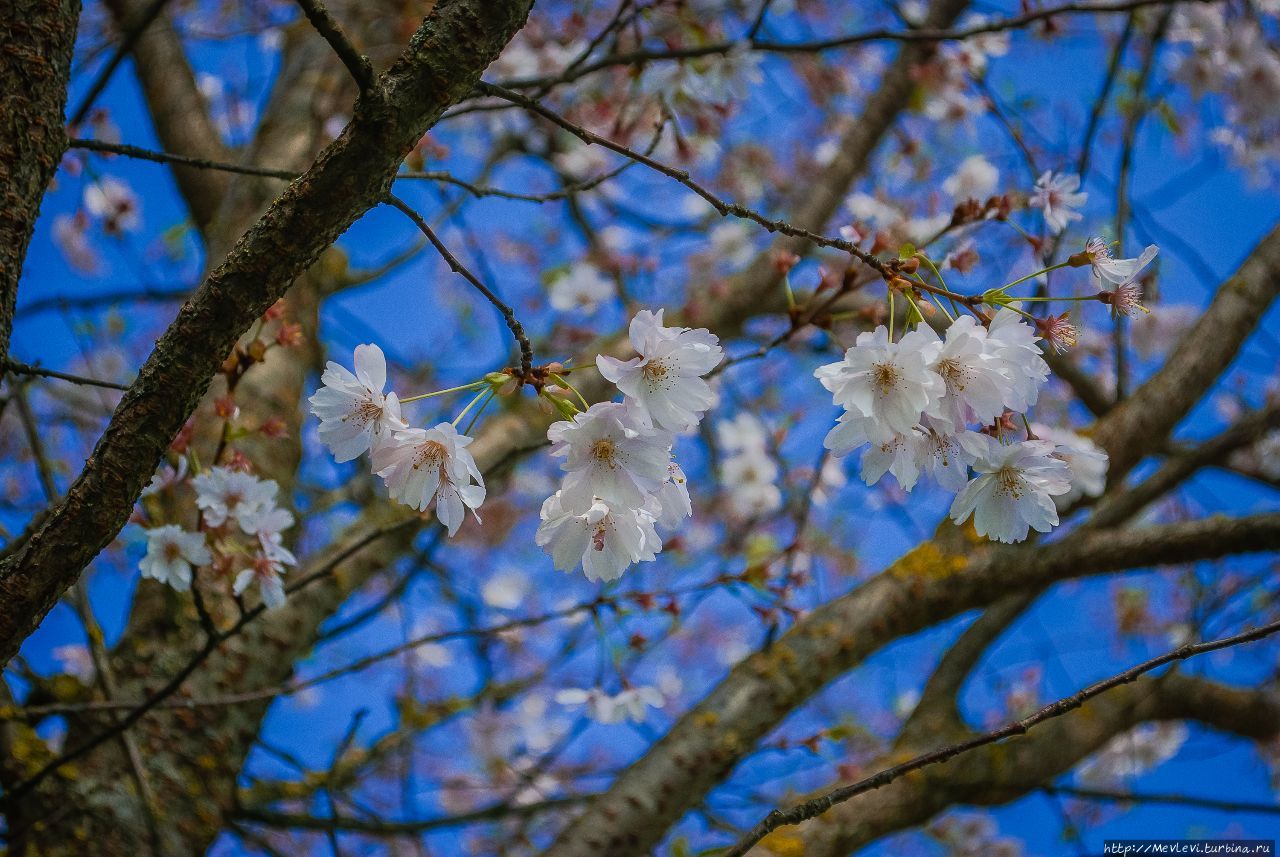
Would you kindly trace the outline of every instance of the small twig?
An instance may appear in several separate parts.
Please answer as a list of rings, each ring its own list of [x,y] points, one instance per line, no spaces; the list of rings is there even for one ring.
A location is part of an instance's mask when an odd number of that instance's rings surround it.
[[[947,760],[975,749],[1015,736],[1024,734],[1032,727],[1081,707],[1085,702],[1114,688],[1134,681],[1144,674],[1167,664],[1188,659],[1194,656],[1260,640],[1280,631],[1280,620],[1236,635],[1196,644],[1188,644],[1139,664],[1112,677],[1093,684],[1073,695],[1048,704],[1026,718],[1011,722],[998,729],[955,744],[939,748],[846,786],[834,789],[821,796],[787,810],[774,810],[733,846],[724,852],[722,857],[741,857],[770,833],[783,826],[796,825],[820,815],[832,807],[859,795],[882,787],[912,772]]]
[[[129,385],[95,379],[43,368],[27,364],[12,359],[3,360],[3,368],[7,371],[20,375],[44,377],[61,380],[81,385],[126,391],[129,389]]]
[[[297,177],[298,173],[289,170],[243,165],[151,150],[132,145],[91,139],[74,138],[68,141],[68,149],[81,149],[122,156],[165,164],[176,164],[182,166],[255,176],[274,178],[290,181]]]
[[[329,12],[320,0],[297,0],[298,4],[312,25],[330,45],[351,74],[362,92],[367,92],[373,88],[374,74],[370,60],[357,50],[338,22]]]
[[[1237,812],[1267,814],[1280,814],[1280,805],[1272,803],[1230,801],[1170,793],[1142,793],[1122,792],[1061,786],[1044,786],[1040,790],[1048,794],[1059,795],[1093,801],[1124,803],[1158,803],[1193,807],[1231,812]]]
[[[551,810],[570,807],[591,800],[592,795],[570,795],[528,804],[499,803],[456,815],[418,820],[363,819],[342,817],[326,818],[284,813],[269,809],[247,808],[239,810],[236,815],[243,820],[274,828],[309,830],[336,830],[388,837],[419,835],[423,832],[485,821],[524,817]]]
[[[55,504],[59,496],[53,473],[53,467],[46,454],[42,443],[38,425],[26,395],[25,384],[19,383],[14,386],[12,396],[36,467],[38,478],[46,499],[50,505]]]
[[[538,102],[519,93],[481,80],[477,85],[478,91],[510,102],[542,117],[568,132],[589,145],[599,145],[650,168],[677,181],[706,201],[723,217],[732,216],[754,222],[770,231],[806,240],[816,245],[842,250],[887,277],[892,273],[888,265],[847,240],[828,237],[777,219],[772,219],[744,206],[723,199],[692,179],[688,171],[671,167],[631,148],[603,137],[579,125],[573,123]]]
[[[69,141],[68,147],[127,157],[159,163],[291,181],[298,177],[299,173],[285,169],[237,164],[152,150],[128,144],[113,143],[90,139],[75,138]],[[599,175],[543,194],[523,193],[474,183],[442,171],[404,171],[396,174],[395,179],[425,180],[458,186],[476,198],[492,197],[520,201],[543,203],[566,198],[576,193],[590,190],[617,176],[631,167],[632,163],[627,163]]]
[[[569,83],[605,69],[621,66],[641,66],[654,61],[676,61],[726,55],[740,46],[759,52],[790,54],[815,53],[858,46],[869,42],[934,43],[965,40],[974,36],[1019,29],[1059,15],[1074,14],[1110,14],[1130,12],[1146,7],[1166,4],[1171,0],[1126,0],[1122,2],[1089,2],[1085,1],[1032,10],[1019,15],[954,29],[922,28],[893,29],[877,28],[825,39],[795,42],[780,42],[756,38],[755,34],[743,41],[723,41],[669,49],[644,48],[604,56],[594,61],[552,75],[504,80],[503,85],[513,89],[536,89],[544,91],[559,84]],[[1186,3],[1209,2],[1214,0],[1179,0]]]
[[[521,355],[521,379],[531,376],[533,364],[533,351],[532,346],[522,326],[515,316],[514,311],[460,262],[446,247],[426,222],[413,208],[393,194],[388,194],[385,198],[385,202],[400,211],[413,222],[440,254],[452,271],[462,276],[486,298],[502,315],[505,322],[518,344]]]
[[[152,0],[151,4],[138,15],[136,21],[130,21],[128,28],[108,62],[101,70],[74,111],[68,124],[72,127],[80,125],[89,113],[97,99],[105,89],[115,71],[132,50],[142,34],[161,13],[168,0]]]

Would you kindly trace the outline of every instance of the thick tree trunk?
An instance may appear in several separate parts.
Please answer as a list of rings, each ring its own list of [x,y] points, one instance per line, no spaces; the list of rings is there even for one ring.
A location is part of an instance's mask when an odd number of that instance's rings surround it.
[[[20,276],[45,189],[53,177],[65,148],[64,114],[72,53],[80,12],[79,0],[4,0],[0,5],[0,361],[7,357]]]

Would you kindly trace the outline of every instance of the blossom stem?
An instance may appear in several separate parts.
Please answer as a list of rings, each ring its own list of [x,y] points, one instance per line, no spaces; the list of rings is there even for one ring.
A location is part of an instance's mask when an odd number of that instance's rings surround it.
[[[904,296],[907,300],[915,312],[916,315],[922,322],[924,317],[920,308],[910,294],[904,291]],[[910,315],[907,319],[910,320]]]
[[[937,267],[927,254],[918,252],[916,256],[925,262],[925,263],[933,272],[938,279],[940,284],[944,289],[948,288],[944,278]],[[936,301],[936,305],[940,308],[950,321],[954,322],[956,319],[946,308],[942,306],[941,301]],[[948,297],[951,302],[958,315],[960,310],[955,305],[954,300]]]
[[[913,286],[923,291],[971,306],[982,301],[980,296],[973,296],[957,293],[945,288],[934,286],[918,278],[907,277],[906,280]]]
[[[783,283],[786,294],[788,310],[793,310],[796,306],[796,302],[793,290],[790,282],[789,273],[788,274],[784,274]]]
[[[452,422],[455,427],[470,410],[485,396],[493,392],[489,387],[477,394],[463,409]]]
[[[1047,296],[1037,296],[1019,297],[1011,299],[1015,302],[1068,302],[1091,301],[1097,300],[1097,295],[1090,295],[1088,296],[1057,297]]]
[[[1064,261],[1053,265],[1048,266],[995,289],[992,291],[1003,292],[1015,286],[1051,271],[1066,267],[1070,264]]]
[[[474,389],[478,387],[486,385],[487,381],[480,380],[468,384],[405,398],[399,400],[401,404],[405,404],[433,397],[466,390]]]
[[[470,435],[475,425],[485,410],[497,395],[496,391],[490,387],[488,398],[484,399],[480,407],[472,418],[463,432],[464,435]]]
[[[551,377],[560,385],[570,390],[577,396],[578,400],[582,403],[584,410],[590,409],[590,405],[577,389],[559,374],[555,373],[551,373]]]
[[[891,286],[888,296],[888,339],[890,342],[894,341],[895,307],[895,291]]]

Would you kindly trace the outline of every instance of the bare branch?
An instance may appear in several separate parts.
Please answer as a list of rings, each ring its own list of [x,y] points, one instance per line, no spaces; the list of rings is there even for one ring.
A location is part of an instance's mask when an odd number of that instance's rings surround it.
[[[1068,697],[1060,699],[1043,707],[1031,715],[979,736],[934,750],[787,810],[774,810],[725,853],[725,857],[742,857],[757,843],[774,830],[816,817],[836,805],[863,793],[880,788],[910,773],[1010,737],[1024,734],[1036,725],[1061,716],[1081,707],[1085,702],[1119,686],[1132,683],[1144,674],[1160,667],[1198,655],[1256,641],[1280,632],[1280,621],[1259,628],[1204,643],[1188,644],[1134,666],[1105,680],[1097,682]]]
[[[330,45],[351,74],[362,93],[371,90],[374,80],[373,68],[369,60],[356,49],[338,22],[320,0],[297,0],[298,4],[312,25]]]

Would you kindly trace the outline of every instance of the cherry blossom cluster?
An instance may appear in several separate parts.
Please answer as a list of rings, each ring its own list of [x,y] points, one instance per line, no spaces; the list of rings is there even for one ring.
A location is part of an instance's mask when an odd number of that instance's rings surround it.
[[[656,528],[672,529],[692,513],[685,475],[671,455],[675,435],[693,430],[715,399],[705,376],[720,363],[723,354],[716,337],[705,330],[663,326],[663,312],[640,311],[630,323],[630,341],[639,356],[626,361],[600,355],[596,368],[623,393],[623,402],[601,402],[581,410],[548,388],[540,391],[568,417],[548,429],[553,455],[564,459],[562,488],[544,502],[535,542],[549,552],[558,568],[567,572],[581,565],[589,580],[616,580],[630,564],[654,559],[663,546]],[[451,536],[458,532],[468,508],[475,514],[487,495],[483,477],[468,447],[474,439],[458,431],[455,425],[476,402],[514,387],[511,376],[498,373],[456,389],[481,391],[453,423],[442,422],[428,429],[410,427],[403,417],[400,397],[386,391],[386,359],[377,345],[361,345],[355,349],[354,372],[329,361],[319,390],[308,400],[320,422],[319,437],[340,463],[369,452],[372,472],[382,478],[392,499],[424,512],[434,503],[436,515]],[[561,385],[569,383],[549,366],[546,371]]]
[[[1079,492],[1100,493],[1097,465],[1105,469],[1105,455],[1086,440],[1064,434],[1059,442],[1043,439],[1029,430],[1020,440],[1011,415],[1027,412],[1035,403],[1050,370],[1041,354],[1036,331],[1016,310],[1002,306],[984,326],[974,315],[958,317],[941,337],[924,323],[894,341],[884,326],[862,333],[841,361],[819,367],[814,373],[844,412],[823,443],[838,457],[866,445],[860,472],[866,484],[873,484],[888,472],[909,492],[923,473],[956,495],[950,515],[959,524],[972,517],[978,534],[1003,542],[1023,541],[1031,528],[1045,533],[1059,522],[1055,498]],[[1081,476],[1073,475],[1074,462],[1080,462]]]
[[[629,339],[638,356],[626,361],[603,355],[596,358],[598,371],[623,393],[623,402],[599,402],[548,428],[553,456],[562,458],[563,479],[560,489],[543,503],[536,540],[552,557],[556,568],[568,572],[581,565],[589,581],[615,581],[633,563],[653,560],[663,546],[656,527],[670,529],[692,513],[685,475],[671,455],[675,435],[693,430],[716,399],[705,377],[721,362],[722,352],[716,337],[705,330],[663,326],[663,310],[656,312],[640,311],[630,322]]]
[[[139,565],[143,577],[157,580],[183,592],[190,590],[195,569],[209,565],[235,572],[232,591],[239,596],[256,582],[263,604],[270,609],[282,606],[286,599],[282,578],[287,566],[296,565],[296,558],[283,544],[283,532],[295,524],[292,513],[275,505],[279,486],[272,480],[264,480],[238,469],[217,466],[190,479],[200,514],[200,531],[190,531],[174,523],[146,529],[147,550]],[[183,481],[185,470],[180,467],[171,474],[162,474],[147,488],[148,495]]]
[[[333,361],[328,362],[321,379],[322,386],[309,400],[313,414],[320,419],[319,437],[339,462],[350,461],[369,451],[372,472],[382,478],[392,499],[423,512],[434,502],[437,516],[452,537],[463,523],[466,508],[475,513],[487,495],[482,475],[468,447],[473,439],[458,432],[455,425],[444,421],[429,429],[411,427],[402,417],[401,403],[395,391],[384,393],[387,372],[384,353],[376,344],[364,344],[354,350],[354,373]]]

